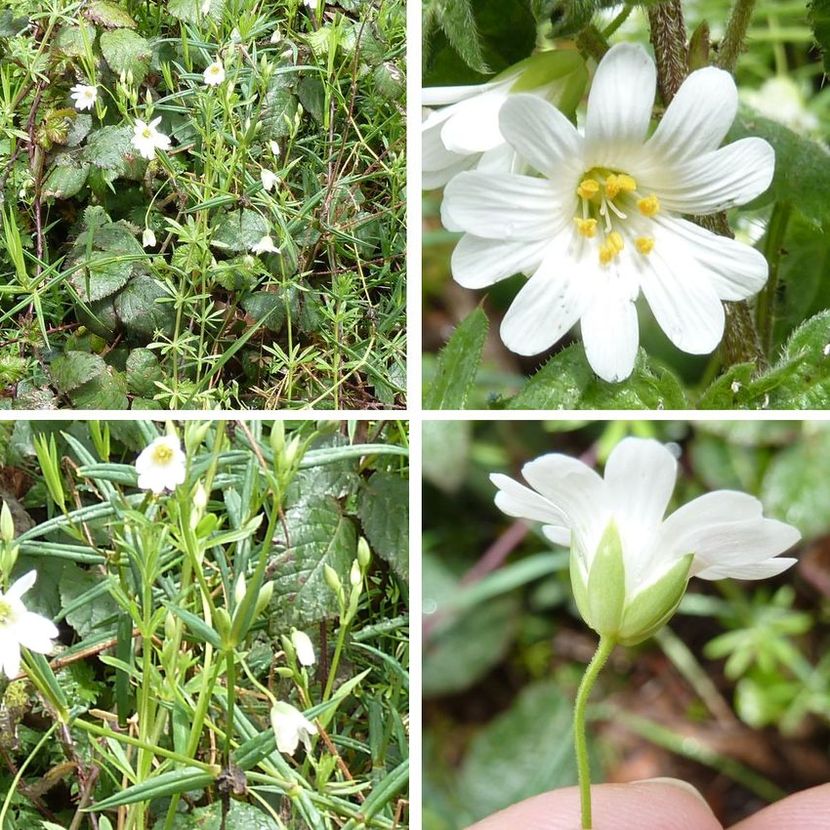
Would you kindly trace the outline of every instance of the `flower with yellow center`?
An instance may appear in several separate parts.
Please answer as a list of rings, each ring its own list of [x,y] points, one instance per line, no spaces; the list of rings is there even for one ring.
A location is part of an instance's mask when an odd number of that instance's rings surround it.
[[[466,171],[455,176],[445,190],[441,219],[449,230],[465,232],[452,256],[454,279],[467,288],[482,288],[520,272],[529,276],[502,322],[500,335],[507,346],[518,354],[533,355],[552,347],[579,320],[588,361],[602,379],[619,382],[631,374],[639,345],[636,299],[642,293],[659,325],[679,349],[694,354],[710,353],[721,341],[724,325],[723,300],[736,301],[755,295],[767,280],[767,262],[758,251],[734,240],[715,235],[682,217],[714,214],[753,199],[769,187],[775,165],[773,148],[761,138],[746,138],[719,148],[737,112],[737,91],[731,75],[712,66],[691,72],[649,137],[656,78],[654,62],[640,45],[620,44],[609,50],[597,68],[581,132],[551,104],[532,95],[511,95],[500,108],[499,130],[520,159],[542,176],[505,172]]]
[[[157,127],[162,117],[158,117],[149,123],[147,123],[140,119],[136,120],[132,142],[133,146],[143,158],[150,160],[155,159],[155,153],[157,149],[168,150],[171,143],[169,136],[158,130]]]
[[[16,580],[4,595],[0,590],[0,668],[9,680],[13,679],[20,673],[21,647],[44,654],[52,651],[52,640],[58,636],[59,632],[53,623],[45,617],[27,610],[21,598],[34,584],[38,574],[33,570]]]
[[[186,457],[182,450],[178,439],[174,436],[167,435],[157,438],[152,442],[140,453],[135,464],[138,475],[138,488],[151,491],[158,495],[165,490],[173,491],[175,487],[184,482],[186,473]]]
[[[203,75],[204,83],[209,86],[220,86],[225,79],[226,75],[224,67],[221,61],[217,59],[208,66],[204,71]]]

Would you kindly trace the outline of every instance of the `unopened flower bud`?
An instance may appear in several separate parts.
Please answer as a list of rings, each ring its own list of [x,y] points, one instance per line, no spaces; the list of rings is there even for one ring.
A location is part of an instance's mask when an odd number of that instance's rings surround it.
[[[364,572],[368,569],[371,561],[371,551],[368,543],[365,538],[361,537],[358,542],[357,551],[357,558],[361,568]]]
[[[4,542],[9,543],[13,540],[15,535],[13,518],[6,502],[4,501],[0,510],[0,538]]]
[[[314,665],[316,660],[312,642],[306,633],[298,630],[294,630],[291,635],[292,643],[296,652],[297,658],[301,665],[306,666]]]
[[[350,571],[350,583],[352,587],[356,587],[361,584],[362,576],[359,562],[356,558],[352,564]]]
[[[240,574],[235,585],[234,594],[235,601],[237,605],[241,604],[245,597],[247,588],[244,574]]]

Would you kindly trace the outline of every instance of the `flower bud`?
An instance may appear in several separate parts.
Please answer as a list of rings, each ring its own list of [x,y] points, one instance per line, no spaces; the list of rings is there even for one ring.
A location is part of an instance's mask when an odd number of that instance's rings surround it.
[[[269,439],[271,448],[276,458],[281,455],[285,447],[285,432],[284,423],[281,421],[275,421],[272,425]]]
[[[365,538],[361,537],[358,542],[357,551],[357,558],[361,569],[365,572],[369,567],[371,560],[371,552],[368,543]]]
[[[342,591],[342,585],[339,577],[336,571],[330,565],[326,564],[324,567],[324,578],[328,586],[334,593],[339,595]]]
[[[237,605],[241,604],[245,597],[247,588],[244,574],[240,574],[234,589],[234,598]]]
[[[9,543],[13,541],[15,533],[13,518],[7,504],[4,500],[0,512],[0,538],[4,542]]]
[[[362,576],[359,561],[354,559],[350,571],[350,584],[353,588],[359,586],[362,580]]]
[[[301,665],[306,666],[312,666],[316,661],[313,645],[308,635],[303,632],[298,630],[293,630],[291,636],[292,643],[296,652],[297,658]]]
[[[257,618],[263,613],[270,603],[274,592],[274,582],[272,581],[264,584],[259,591],[255,607],[254,617]]]

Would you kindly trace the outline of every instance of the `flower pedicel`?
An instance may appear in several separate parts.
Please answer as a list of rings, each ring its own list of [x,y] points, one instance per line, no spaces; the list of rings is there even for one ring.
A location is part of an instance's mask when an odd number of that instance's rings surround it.
[[[761,501],[741,492],[721,490],[698,497],[664,518],[677,477],[677,462],[669,450],[657,441],[627,437],[614,448],[606,463],[604,479],[580,460],[559,454],[547,454],[523,466],[522,473],[530,488],[502,474],[490,476],[499,491],[494,501],[507,515],[543,522],[543,532],[551,542],[571,548],[570,573],[576,603],[582,618],[601,636],[598,647],[581,683],[575,706],[575,739],[582,802],[583,828],[591,828],[590,775],[585,738],[585,706],[595,679],[617,643],[632,645],[647,639],[667,623],[678,607],[691,576],[712,580],[725,578],[760,579],[776,575],[793,565],[797,560],[778,556],[799,541],[800,533],[790,525],[763,517]]]

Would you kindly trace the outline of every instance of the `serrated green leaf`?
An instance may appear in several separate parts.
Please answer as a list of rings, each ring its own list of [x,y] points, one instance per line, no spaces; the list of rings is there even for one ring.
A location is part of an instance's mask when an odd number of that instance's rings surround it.
[[[686,396],[678,379],[668,369],[653,367],[644,351],[640,350],[631,377],[620,383],[608,383],[598,378],[590,367],[581,344],[572,344],[555,355],[530,379],[525,387],[509,404],[508,409],[685,409],[687,405]]]
[[[216,22],[220,21],[224,12],[226,0],[209,0],[209,6],[206,14],[202,13],[203,0],[169,0],[167,7],[168,12],[174,17],[184,22],[191,23],[197,23],[208,18]]]
[[[58,156],[58,160],[51,168],[43,184],[42,195],[47,198],[53,198],[66,199],[76,195],[83,187],[86,182],[89,169],[89,165],[79,165],[65,155]]]
[[[164,381],[164,374],[161,368],[158,358],[154,352],[148,349],[138,348],[131,351],[126,362],[126,373],[128,389],[132,393],[142,397],[151,398],[159,391],[155,383]]]
[[[752,393],[752,380],[757,371],[757,366],[753,363],[740,363],[732,366],[723,374],[714,380],[701,396],[698,402],[698,409],[731,409],[740,408],[754,397]]]
[[[408,533],[409,515],[408,509],[409,499],[408,495],[409,489],[407,480],[400,475],[385,471],[377,471],[369,479],[361,490],[358,502],[358,511],[364,532],[372,549],[388,562],[399,576],[404,580],[408,579],[408,561],[409,539]]]
[[[121,73],[132,73],[134,84],[140,84],[148,72],[151,53],[151,47],[148,41],[129,29],[123,28],[102,33],[100,40],[100,47],[106,61],[112,71],[117,75]]]
[[[104,621],[116,615],[117,607],[100,578],[90,571],[82,569],[73,563],[66,563],[62,571],[59,586],[62,607],[67,621],[77,633],[82,640],[96,632]],[[87,599],[91,590],[95,597]]]
[[[85,15],[93,22],[105,28],[127,28],[132,29],[136,27],[136,23],[127,11],[117,4],[106,0],[94,0],[86,6]]]
[[[84,148],[83,160],[102,169],[116,171],[123,171],[127,162],[125,157],[135,155],[131,142],[133,133],[129,126],[105,126],[90,133]]]
[[[222,801],[217,801],[210,805],[196,808],[185,813],[177,813],[169,830],[220,830],[224,827],[229,828],[244,828],[244,830],[280,830],[281,825],[264,812],[252,804],[231,800],[229,804],[226,821],[223,821]],[[166,830],[166,819],[162,816],[154,826],[154,830]],[[273,737],[266,733],[266,737],[270,737],[271,748],[273,749]]]
[[[288,73],[274,75],[269,81],[268,88],[262,100],[262,106],[260,112],[261,129],[259,135],[262,140],[277,140],[286,136],[292,132],[295,117],[297,113],[298,101],[293,91],[296,83],[296,78]]]
[[[75,271],[70,277],[69,282],[83,301],[87,303],[96,301],[109,296],[127,284],[133,272],[133,263],[129,261],[117,260],[113,254],[105,251],[94,251],[90,257],[85,263],[86,267]]]
[[[758,206],[776,201],[791,205],[817,228],[830,220],[830,201],[825,197],[830,190],[830,151],[818,142],[794,132],[784,125],[762,116],[748,108],[742,107],[727,137],[730,142],[748,136],[758,136],[768,141],[775,150],[775,171],[771,187],[749,206]]]
[[[220,216],[214,226],[211,238],[211,244],[219,248],[236,252],[248,251],[266,235],[270,234],[271,230],[267,221],[256,211],[248,209],[243,209],[228,212]]]
[[[280,332],[286,320],[286,303],[282,292],[258,291],[242,299],[242,308],[258,323],[263,321],[264,328],[274,332]],[[296,291],[292,291],[291,296],[294,306],[292,317],[296,316],[299,309],[299,300]]]
[[[830,310],[821,313],[804,322],[791,336],[776,367],[770,373],[779,382],[769,393],[768,407],[776,409],[830,409]]]
[[[70,393],[73,404],[77,409],[103,409],[124,410],[128,409],[127,387],[124,375],[108,365],[106,370]]]
[[[488,330],[488,320],[480,306],[460,324],[439,354],[435,375],[425,392],[423,405],[427,409],[463,409],[477,373]]]
[[[64,394],[72,391],[106,371],[106,363],[99,355],[77,351],[70,351],[57,357],[51,364],[50,371],[54,385]]]
[[[63,55],[69,57],[79,57],[86,54],[86,50],[84,42],[84,30],[90,47],[94,42],[96,34],[94,28],[85,22],[81,22],[79,26],[63,26],[59,31],[54,42],[54,48]]]
[[[137,274],[115,298],[115,311],[125,330],[132,335],[150,339],[159,331],[170,335],[175,323],[175,312],[172,304],[159,302],[168,295],[155,279],[146,274]]]

